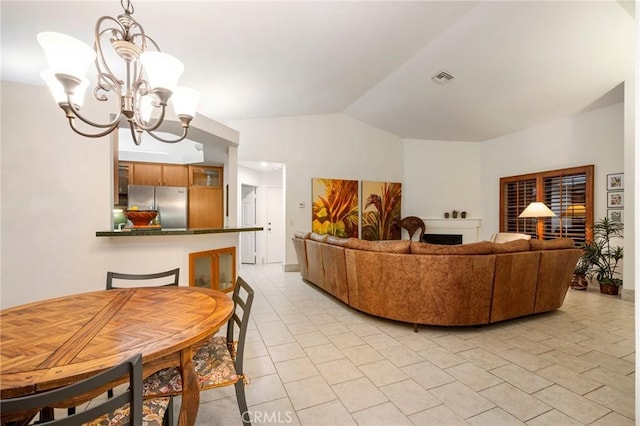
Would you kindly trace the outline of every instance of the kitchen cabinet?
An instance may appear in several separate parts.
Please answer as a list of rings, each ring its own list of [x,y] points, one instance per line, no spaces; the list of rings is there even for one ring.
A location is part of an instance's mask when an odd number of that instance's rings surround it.
[[[191,186],[189,188],[188,201],[189,205],[188,209],[189,213],[188,223],[189,228],[219,228],[223,227],[223,193],[222,188]]]
[[[132,174],[133,168],[131,162],[119,162],[117,172],[115,175],[114,190],[115,188],[114,198],[116,206],[127,206],[128,185],[132,182]]]
[[[205,166],[189,166],[189,186],[198,186],[214,188],[222,188],[223,182],[223,167]]]
[[[229,247],[220,249],[191,253],[189,255],[189,286],[198,287],[228,292],[232,292],[236,281],[236,254],[235,247]]]
[[[136,185],[172,186],[186,187],[189,183],[189,171],[188,166],[182,165],[171,164],[151,163],[133,162],[132,183]]]

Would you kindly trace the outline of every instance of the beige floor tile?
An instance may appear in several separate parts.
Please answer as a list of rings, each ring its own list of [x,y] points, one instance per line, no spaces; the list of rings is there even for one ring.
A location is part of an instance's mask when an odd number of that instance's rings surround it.
[[[552,385],[553,383],[515,364],[510,364],[491,370],[491,373],[525,392],[530,394]]]
[[[415,333],[409,336],[395,338],[402,345],[416,352],[428,349],[434,347],[438,347],[439,345],[431,340],[422,333]]]
[[[475,391],[479,391],[496,385],[502,383],[501,379],[469,362],[465,362],[465,363],[445,369],[447,373],[454,377],[459,381]]]
[[[384,358],[379,352],[367,345],[363,345],[361,346],[353,347],[342,349],[342,353],[350,359],[355,365],[359,365],[367,363],[373,362],[384,359]]]
[[[325,379],[328,384],[332,385],[356,379],[364,376],[360,369],[356,366],[347,358],[344,358],[315,365]]]
[[[609,370],[615,371],[621,374],[626,375],[635,371],[635,360],[631,362],[627,360],[618,358],[607,354],[596,351],[592,351],[580,356],[580,358],[593,364],[601,366]]]
[[[516,348],[531,354],[539,355],[553,350],[553,348],[545,344],[545,342],[536,341],[536,340],[529,339],[527,334],[527,337],[521,336],[517,336],[505,341]]]
[[[607,386],[604,386],[585,395],[585,397],[630,419],[635,419],[635,401],[633,397],[621,392]]]
[[[617,413],[612,412],[592,423],[590,426],[631,426],[635,425],[635,422]]]
[[[456,379],[441,369],[435,366],[426,360],[425,362],[413,364],[402,368],[405,373],[415,381],[428,390],[454,381]]]
[[[352,332],[347,332],[345,333],[331,335],[327,338],[338,348],[343,349],[356,346],[364,345],[366,343]]]
[[[418,352],[419,356],[420,355],[435,365],[440,368],[445,369],[452,366],[461,364],[467,361],[463,358],[443,347],[435,347],[429,349]]]
[[[317,332],[319,333],[318,329],[315,325],[308,321],[295,323],[287,324],[287,329],[295,336],[296,336],[308,333]]]
[[[461,417],[465,419],[491,409],[496,406],[485,397],[459,382],[454,382],[429,390],[433,395]]]
[[[430,393],[414,381],[409,379],[379,388],[386,396],[397,407],[406,415],[410,415],[441,404],[441,402]]]
[[[301,313],[287,313],[289,314],[280,313],[279,316],[281,321],[286,325],[296,324],[301,323],[307,323],[309,322],[306,316]]]
[[[342,358],[346,357],[342,352],[335,347],[332,343],[327,343],[327,344],[305,348],[305,351],[308,357],[315,363],[321,363]]]
[[[608,369],[603,367],[598,367],[581,374],[585,376],[619,391],[631,396],[635,396],[635,381],[633,377],[627,376]]]
[[[336,399],[336,395],[331,388],[321,376],[312,377],[287,383],[284,386],[294,408],[299,410],[330,401]]]
[[[549,366],[553,364],[553,362],[542,357],[542,355],[537,355],[528,353],[516,348],[501,353],[500,356],[514,364],[533,372]]]
[[[359,368],[366,377],[367,377],[378,387],[404,380],[409,378],[407,374],[388,360],[382,360],[360,365]]]
[[[328,337],[333,335],[346,333],[350,331],[346,326],[337,322],[333,322],[331,323],[323,324],[316,326],[320,331]]]
[[[262,340],[259,341],[245,342],[245,354],[244,352],[245,359],[267,355],[268,355],[268,351]]]
[[[409,416],[410,420],[416,425],[425,426],[435,425],[450,426],[465,426],[470,424],[445,405],[442,404],[437,406],[413,415]]]
[[[481,395],[485,397],[504,410],[519,419],[520,421],[525,422],[553,408],[508,383],[504,383],[480,392]]]
[[[585,424],[588,424],[602,417],[610,412],[610,410],[588,399],[566,389],[558,385],[554,385],[532,394],[537,398],[567,415]]]
[[[303,426],[326,426],[330,425],[341,426],[356,426],[357,424],[350,414],[339,400],[334,400],[329,402],[304,409],[297,412]]]
[[[320,373],[312,361],[308,357],[303,357],[275,363],[275,366],[282,382],[286,383],[319,375]]]
[[[351,413],[365,409],[388,401],[385,395],[367,378],[364,377],[350,381],[337,384],[332,386],[333,390],[346,408]]]
[[[250,378],[258,377],[272,374],[277,372],[270,357],[268,356],[264,356],[260,357],[249,358],[244,360],[244,371]]]
[[[309,333],[299,334],[295,335],[296,340],[299,345],[304,348],[326,344],[330,342],[328,338],[324,334],[319,331],[314,331]]]
[[[467,342],[479,348],[481,348],[493,354],[499,355],[501,353],[510,350],[514,348],[513,346],[493,336],[486,334],[481,334],[479,335],[467,340]]]
[[[248,405],[255,405],[281,398],[287,396],[281,380],[277,374],[259,377],[252,379],[251,384],[245,387],[245,392]]]
[[[295,339],[293,335],[287,330],[277,330],[279,331],[261,332],[264,344],[268,347],[275,346],[284,344],[289,343],[294,343]]]
[[[532,426],[583,426],[583,424],[574,419],[559,411],[554,409],[532,419],[526,422],[527,425]]]
[[[621,358],[634,352],[635,349],[634,342],[626,339],[622,341],[614,343],[608,343],[604,341],[594,339],[590,339],[579,343],[582,345],[598,351],[604,354],[608,354],[617,358]]]
[[[298,358],[304,357],[307,355],[297,342],[292,342],[279,345],[276,345],[268,347],[269,354],[271,358],[274,362],[278,362]]]
[[[360,324],[350,325],[347,328],[352,332],[361,338],[365,336],[375,335],[380,333],[380,329],[372,325],[365,323]]]
[[[488,370],[499,367],[510,363],[506,360],[480,347],[469,350],[460,352],[457,355],[483,369]]]
[[[431,339],[436,343],[454,353],[456,353],[472,349],[475,347],[469,340],[465,340],[455,335],[450,334],[448,335],[442,336]]]
[[[375,349],[379,350],[400,345],[400,343],[390,336],[384,333],[379,333],[375,334],[362,336],[362,340],[369,345]]]
[[[322,313],[323,314],[315,315],[311,315],[307,314],[307,317],[309,321],[313,324],[317,326],[319,325],[332,323],[336,322],[336,318],[330,314]]]
[[[285,424],[295,426],[301,424],[289,399],[287,398],[282,398],[276,400],[249,407],[249,413],[248,417],[252,424],[261,426],[266,425],[281,425]]]
[[[539,355],[544,359],[577,373],[581,373],[587,371],[596,367],[597,365],[581,357],[573,356],[557,350],[555,350]]]
[[[235,397],[226,398],[207,403],[201,403],[197,414],[195,425],[198,426],[242,426],[242,421]],[[179,399],[174,402],[174,422],[177,423],[179,416]]]
[[[578,344],[567,341],[555,337],[548,339],[541,342],[547,346],[565,353],[569,355],[578,356],[582,355],[586,353],[590,352],[590,349]]]
[[[385,403],[354,413],[353,412],[353,417],[359,425],[376,426],[385,426],[389,425],[400,426],[411,426],[414,424],[402,414],[391,402]]]
[[[587,376],[576,373],[573,371],[557,365],[554,365],[537,371],[536,374],[562,386],[580,395],[584,395],[602,386],[602,383],[592,379]]]
[[[466,420],[472,425],[477,426],[524,426],[525,424],[513,416],[501,409],[497,407],[480,414],[479,414]]]
[[[413,364],[424,361],[425,359],[417,353],[410,349],[402,345],[398,346],[395,346],[382,349],[379,352],[385,357],[391,361],[395,366],[401,367]]]

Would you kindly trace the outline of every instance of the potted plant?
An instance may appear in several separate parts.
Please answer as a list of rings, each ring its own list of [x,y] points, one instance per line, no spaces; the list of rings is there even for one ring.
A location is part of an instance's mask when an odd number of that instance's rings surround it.
[[[583,246],[584,254],[578,264],[583,261],[589,264],[587,275],[591,278],[595,278],[599,283],[601,293],[608,294],[617,295],[623,282],[619,275],[618,269],[619,263],[623,258],[623,247],[614,245],[612,241],[615,238],[623,238],[623,224],[615,221],[611,221],[608,217],[604,217],[596,222],[594,226],[594,239],[592,243],[587,243]]]
[[[575,290],[587,290],[588,286],[587,276],[589,272],[591,267],[591,263],[588,255],[588,251],[591,246],[587,244],[583,244],[580,248],[583,250],[583,254],[579,260],[574,270],[571,283],[571,288]]]

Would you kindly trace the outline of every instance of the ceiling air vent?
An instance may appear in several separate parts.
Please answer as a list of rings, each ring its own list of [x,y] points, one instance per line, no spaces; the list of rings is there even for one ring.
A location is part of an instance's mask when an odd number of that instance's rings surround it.
[[[434,82],[438,84],[443,85],[447,83],[455,77],[443,69],[431,78]]]

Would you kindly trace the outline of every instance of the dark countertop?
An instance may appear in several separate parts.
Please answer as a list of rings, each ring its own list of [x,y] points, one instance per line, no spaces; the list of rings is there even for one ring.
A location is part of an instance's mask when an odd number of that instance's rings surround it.
[[[159,235],[163,236],[170,235],[198,235],[205,234],[228,233],[241,232],[262,231],[264,227],[247,227],[229,228],[207,228],[185,229],[180,230],[178,229],[127,229],[120,231],[116,230],[106,231],[96,231],[96,237],[125,237],[148,236],[154,236]]]

